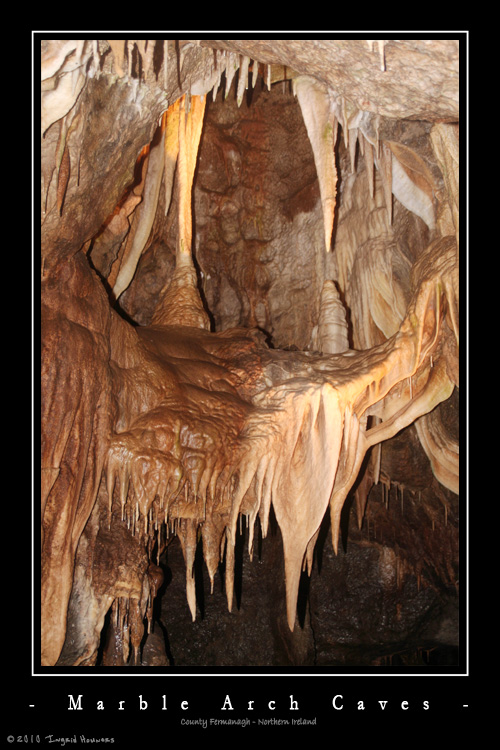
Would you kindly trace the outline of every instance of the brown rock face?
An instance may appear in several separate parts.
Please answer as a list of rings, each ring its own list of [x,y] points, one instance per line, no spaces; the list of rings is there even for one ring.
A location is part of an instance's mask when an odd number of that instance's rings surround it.
[[[458,651],[458,385],[458,42],[437,40],[175,40],[42,40],[42,451],[41,664],[45,666],[359,666],[456,664]]]

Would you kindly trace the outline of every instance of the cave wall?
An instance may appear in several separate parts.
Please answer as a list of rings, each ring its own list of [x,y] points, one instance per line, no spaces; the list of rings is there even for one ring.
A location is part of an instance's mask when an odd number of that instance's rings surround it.
[[[261,80],[238,107],[235,83],[228,99],[220,90],[215,102],[208,101],[194,187],[195,242],[194,254],[200,277],[200,288],[216,331],[239,326],[261,328],[276,348],[292,346],[308,350],[319,313],[319,299],[329,257],[324,254],[320,197],[313,155],[299,106],[288,82],[269,91]],[[150,322],[156,302],[153,289],[162,289],[158,279],[167,278],[174,264],[177,221],[156,222],[148,248],[141,259],[133,282],[121,298],[121,306],[134,321],[146,325]]]
[[[169,211],[161,193],[151,233],[131,285],[112,310],[109,278],[132,219],[145,172],[141,148],[153,139],[168,98],[158,95],[162,69],[153,63],[144,83],[137,76],[113,76],[113,58],[102,40],[98,75],[87,81],[70,122],[56,120],[43,135],[42,258],[43,387],[50,396],[43,401],[42,442],[44,449],[42,524],[42,608],[55,614],[45,625],[50,650],[42,658],[46,663],[119,665],[148,659],[143,630],[151,630],[154,552],[166,578],[152,641],[160,630],[158,664],[283,665],[376,664],[398,652],[408,659],[439,646],[457,646],[458,496],[435,478],[413,425],[374,451],[344,511],[343,545],[336,558],[326,540],[329,518],[325,518],[311,579],[303,575],[300,626],[291,633],[286,624],[282,546],[279,527],[262,542],[260,559],[251,563],[239,540],[238,608],[230,614],[217,591],[210,597],[206,570],[197,574],[198,608],[202,600],[203,617],[192,623],[186,604],[179,537],[170,536],[164,552],[139,542],[117,522],[106,523],[108,499],[102,473],[106,451],[119,411],[112,382],[117,366],[125,371],[135,358],[130,332],[119,314],[135,325],[150,326],[162,290],[175,268],[179,196],[176,183]],[[346,306],[351,349],[367,349],[386,342],[399,329],[412,295],[412,268],[437,231],[391,196],[390,208],[381,170],[369,171],[361,137],[354,155],[340,126],[335,149],[339,175],[337,206],[331,253],[325,254],[321,198],[313,152],[297,99],[286,76],[268,88],[262,75],[238,105],[238,81],[207,104],[193,193],[194,238],[193,252],[202,298],[216,333],[239,327],[260,329],[272,349],[316,351],[322,283],[333,278]],[[426,193],[431,183],[438,237],[458,233],[456,199],[441,165],[448,158],[432,141],[432,116],[427,102],[409,121],[395,115],[382,122],[380,137],[411,150]],[[440,407],[448,432],[457,443],[458,404],[456,395]],[[61,164],[70,163],[63,201],[51,167],[62,150]],[[294,64],[320,76],[322,50],[316,49],[315,63],[299,54]],[[185,50],[185,65],[192,51],[197,66],[205,65],[205,42]],[[120,577],[109,550],[129,549]],[[127,646],[124,650],[112,628],[122,636],[126,618]],[[90,620],[81,617],[82,606],[95,610]],[[453,122],[457,115],[448,101],[446,116]],[[93,622],[95,632],[84,632],[87,621]],[[222,638],[233,645],[222,654]],[[339,66],[346,48],[339,43]],[[289,64],[290,45],[281,63]],[[55,583],[54,569],[65,572]]]

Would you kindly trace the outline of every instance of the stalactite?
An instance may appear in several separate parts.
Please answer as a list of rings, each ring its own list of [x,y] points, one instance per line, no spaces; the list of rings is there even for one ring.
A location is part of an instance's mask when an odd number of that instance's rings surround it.
[[[457,247],[459,246],[459,130],[458,124],[437,123],[432,126],[430,137],[432,146],[440,167],[446,187],[447,201],[449,205],[452,219],[452,227],[448,229],[448,222],[440,218],[440,230],[443,235],[455,232]]]
[[[294,90],[299,102],[313,152],[319,182],[324,222],[325,251],[330,251],[336,200],[337,171],[335,162],[333,116],[329,94],[327,89],[322,87],[316,79],[304,76],[294,79]]]
[[[186,591],[187,599],[193,622],[196,620],[196,596],[194,572],[194,563],[197,544],[197,521],[194,519],[188,519],[180,518],[177,530],[177,535],[180,540],[185,562],[186,572]]]
[[[385,46],[386,40],[366,40],[367,43],[370,50],[373,52],[373,47],[375,43],[377,43],[379,54],[380,65],[380,69],[383,73],[386,69],[385,58]]]
[[[126,40],[126,44],[128,63],[127,74],[130,79],[132,76],[133,54],[135,44],[135,40]]]
[[[266,67],[266,85],[269,91],[270,89],[271,91],[271,65],[268,64]]]
[[[459,494],[459,447],[458,442],[449,436],[442,423],[439,413],[435,412],[417,420],[415,426],[421,444],[430,462],[433,473],[443,485],[456,494]],[[431,356],[431,369],[434,364]]]
[[[163,584],[164,578],[163,570],[157,565],[150,563],[147,571],[149,586],[148,604],[146,613],[148,624],[148,633],[152,633],[153,623],[153,605],[159,590]]]
[[[112,51],[114,65],[116,72],[119,77],[123,77],[125,73],[124,66],[125,58],[126,40],[111,39],[107,41]]]
[[[42,138],[51,125],[67,115],[73,108],[87,80],[86,66],[93,57],[92,46],[86,44],[87,40],[71,40],[65,44],[58,42],[49,42],[52,55],[42,55],[42,85],[41,108],[41,132]]]
[[[231,88],[232,81],[236,72],[239,67],[239,56],[234,53],[228,52],[227,56],[226,65],[226,75],[225,96],[224,94],[226,100],[228,96]]]
[[[133,599],[129,607],[129,613],[128,617],[130,637],[130,641],[132,645],[132,650],[133,666],[140,666],[140,646],[144,635],[143,616],[141,609],[140,603],[137,599]]]
[[[166,122],[164,148],[164,163],[165,215],[167,214],[170,207],[174,181],[175,168],[177,163],[179,148],[179,113],[181,100],[179,99],[172,105],[169,108],[166,115]]]
[[[126,254],[122,261],[113,289],[114,296],[117,300],[131,283],[139,261],[151,232],[152,227],[156,212],[163,173],[164,162],[165,123],[163,121],[160,141],[150,148],[148,166],[144,188],[142,204],[136,209],[137,216],[132,239],[127,245]]]
[[[160,296],[160,301],[153,317],[153,323],[164,325],[190,325],[210,329],[210,321],[201,301],[197,287],[197,279],[192,258],[192,187],[207,97],[194,95],[188,112],[185,97],[181,99],[179,114],[179,150],[177,172],[179,183],[179,234],[176,252],[176,268],[173,278],[167,284]]]
[[[208,571],[211,584],[211,593],[213,593],[214,581],[218,566],[223,556],[223,549],[221,552],[221,546],[224,535],[225,525],[224,518],[217,514],[213,513],[206,516],[205,520],[201,528],[204,560]]]
[[[215,62],[215,66],[216,78],[212,88],[212,101],[216,101],[218,90],[220,86],[222,74],[224,70],[223,63],[222,52],[218,50],[214,50]]]
[[[253,60],[252,71],[252,88],[255,88],[257,82],[259,71],[259,63],[257,60]]]
[[[367,171],[367,176],[369,188],[370,196],[373,200],[374,194],[374,156],[372,144],[365,137],[364,142],[364,151],[365,163]]]
[[[165,39],[163,42],[163,84],[166,91],[168,90],[168,71],[169,73],[168,64],[168,54],[169,40]]]
[[[244,93],[248,86],[248,70],[250,62],[250,58],[247,56],[242,56],[240,64],[239,72],[239,76],[237,90],[237,103],[239,107],[243,99]]]
[[[179,159],[178,169],[180,189],[179,204],[179,238],[176,256],[176,264],[188,260],[191,264],[192,222],[191,202],[192,198],[192,187],[206,103],[206,97],[192,96],[191,101],[191,106],[188,112],[185,98],[181,99],[179,118]]]
[[[418,216],[427,224],[430,230],[435,229],[435,219],[434,198],[436,187],[434,179],[424,160],[415,151],[404,145],[390,140],[383,143],[392,151],[391,176],[391,189],[394,195],[401,204]]]
[[[356,150],[358,139],[358,131],[357,127],[352,129],[352,134],[350,137],[349,153],[350,157],[351,171],[352,174],[355,174],[356,170]]]
[[[70,175],[71,167],[69,149],[66,142],[64,149],[58,174],[57,185],[57,209],[60,216],[62,213],[63,204]]]
[[[63,66],[67,58],[76,51],[81,42],[78,40],[70,39],[72,40],[52,40],[48,42],[48,47],[41,57],[41,80],[44,81],[54,76]]]
[[[392,153],[388,145],[384,142],[382,142],[378,159],[378,166],[379,172],[382,182],[389,224],[392,224],[392,217],[393,213],[392,206]]]
[[[154,40],[145,40],[145,49],[142,54],[143,58],[143,63],[144,81],[146,81],[153,62],[153,58],[155,46]]]

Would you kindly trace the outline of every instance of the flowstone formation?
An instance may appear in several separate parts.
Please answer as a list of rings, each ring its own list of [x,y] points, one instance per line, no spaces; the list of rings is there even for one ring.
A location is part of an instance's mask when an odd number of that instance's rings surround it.
[[[414,148],[398,142],[396,129],[382,119],[395,116],[392,98],[363,109],[356,82],[350,100],[342,78],[336,92],[321,72],[328,53],[340,68],[351,48],[386,76],[391,68],[390,43],[289,41],[271,54],[264,42],[262,63],[253,55],[255,42],[249,41],[248,56],[240,53],[237,42],[42,40],[42,237],[42,665],[105,666],[140,665],[145,633],[153,637],[154,603],[165,577],[160,558],[175,538],[179,540],[184,560],[187,603],[193,622],[198,615],[194,562],[201,549],[212,589],[222,562],[228,610],[234,607],[235,555],[239,526],[246,525],[249,558],[253,557],[257,524],[264,539],[274,514],[283,544],[287,623],[290,632],[297,631],[297,603],[302,572],[312,573],[316,540],[329,510],[333,550],[338,554],[342,509],[353,491],[361,522],[371,488],[384,482],[379,448],[414,422],[436,478],[451,492],[458,493],[458,448],[434,410],[458,389],[458,131],[455,125],[436,124],[424,138],[436,155],[433,169]],[[231,114],[203,125],[221,84],[239,110],[249,85],[256,87],[259,78],[270,95],[272,86],[291,83],[311,148],[318,184],[313,245],[321,272],[316,281],[319,292],[307,350],[274,348],[259,325],[262,314],[278,339],[280,328],[270,309],[248,293],[251,327],[217,327],[204,299],[209,296],[198,232],[208,237],[211,225],[200,209],[219,188],[200,158],[213,141],[202,141],[211,128],[220,128],[216,147],[226,166],[227,196],[206,214],[219,219],[230,198],[231,231],[223,224],[226,245],[239,248],[241,217],[257,211],[273,243],[276,231],[265,205],[248,201],[248,185],[257,193],[249,156],[258,153],[250,136],[244,150],[230,128]],[[134,295],[149,253],[157,236],[175,237],[175,246],[161,267],[155,250],[150,319],[137,326],[118,313]],[[425,240],[412,263],[401,251],[391,227],[402,222],[392,196],[420,223]],[[357,198],[354,178],[360,153],[363,157],[366,195],[373,201],[375,221],[351,225],[347,217]],[[131,123],[137,149],[122,144],[115,127],[107,144],[98,138],[108,119]],[[422,90],[413,117],[454,120],[453,104],[445,97],[432,115]],[[92,217],[86,209],[104,185],[103,200]],[[263,253],[265,230],[252,243]],[[454,52],[436,40],[440,55]],[[197,179],[205,192],[194,193]],[[237,209],[240,196],[247,214]]]

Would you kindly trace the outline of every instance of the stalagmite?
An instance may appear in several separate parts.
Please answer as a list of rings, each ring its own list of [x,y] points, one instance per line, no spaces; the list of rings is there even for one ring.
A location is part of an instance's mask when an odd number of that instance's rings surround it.
[[[343,352],[349,350],[348,332],[348,328],[345,315],[345,310],[341,302],[335,283],[327,279],[324,283],[321,295],[317,337],[318,337],[318,348],[321,352],[334,354]]]
[[[328,253],[330,250],[336,201],[336,189],[337,177],[334,148],[335,144],[334,139],[333,117],[328,90],[321,85],[316,79],[304,76],[294,79],[293,86],[299,102],[313,152],[319,182],[324,222],[325,249]]]

